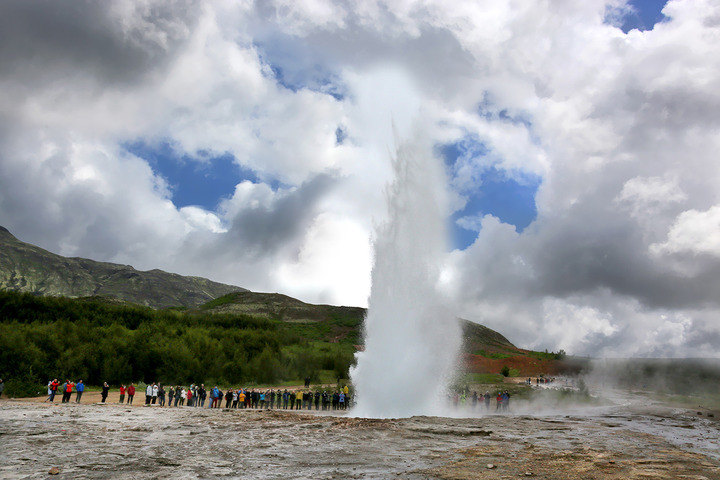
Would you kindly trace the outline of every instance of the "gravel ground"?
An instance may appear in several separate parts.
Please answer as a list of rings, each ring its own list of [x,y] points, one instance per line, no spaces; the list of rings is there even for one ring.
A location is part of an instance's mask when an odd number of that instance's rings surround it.
[[[720,479],[720,432],[717,421],[690,411],[658,406],[626,405],[573,411],[532,414],[526,411],[469,418],[421,417],[382,420],[284,411],[219,410],[87,404],[46,404],[41,402],[4,400],[0,402],[0,478],[117,479],[199,478],[328,479],[334,478],[471,479],[541,478],[546,479]],[[47,475],[52,467],[60,471],[55,477]]]

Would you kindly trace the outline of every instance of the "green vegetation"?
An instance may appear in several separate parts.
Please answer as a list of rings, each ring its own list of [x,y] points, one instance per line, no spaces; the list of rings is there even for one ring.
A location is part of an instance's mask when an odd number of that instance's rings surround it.
[[[147,307],[106,301],[98,298],[76,299],[37,296],[0,290],[0,378],[5,378],[7,395],[33,395],[52,377],[82,379],[88,384],[96,385],[106,381],[112,385],[156,381],[185,384],[199,382],[232,385],[274,384],[280,382],[301,383],[308,376],[316,382],[347,378],[349,367],[353,361],[361,317],[337,314],[317,322],[295,323],[242,314],[221,314],[204,311],[153,310]]]
[[[542,360],[561,360],[565,359],[566,355],[565,351],[561,349],[557,352],[549,352],[546,350],[543,352],[530,351],[528,354],[530,356]]]

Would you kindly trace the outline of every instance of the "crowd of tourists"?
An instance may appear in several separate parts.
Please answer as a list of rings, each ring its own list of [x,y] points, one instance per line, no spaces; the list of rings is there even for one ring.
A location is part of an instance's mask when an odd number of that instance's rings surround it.
[[[474,409],[479,406],[477,405],[484,406],[486,410],[491,410],[493,395],[488,392],[479,395],[475,390],[471,393],[466,390],[458,392],[455,392],[451,394],[449,399],[454,407],[464,407],[468,406]],[[511,394],[507,391],[498,391],[495,396],[495,411],[507,411],[509,407],[510,399]]]
[[[537,385],[554,383],[556,378],[552,377],[536,377],[535,380],[535,384]],[[525,383],[528,385],[532,385],[533,381],[531,377],[528,377]]]
[[[216,408],[313,410],[344,410],[349,408],[351,399],[350,391],[347,385],[334,391],[291,390],[230,388],[224,391],[217,386],[206,389],[205,384],[185,386],[165,386],[159,383],[152,383],[145,386],[145,405],[157,405],[163,407],[199,407]],[[72,392],[76,394],[74,402],[79,404],[86,387],[81,379],[76,383],[68,379],[61,385],[57,378],[48,383],[48,396],[45,402],[54,402],[56,395],[62,395],[62,403],[70,403]],[[134,383],[127,386],[123,384],[119,389],[119,403],[132,405],[136,394],[136,387]],[[105,381],[101,391],[101,402],[105,403],[109,393],[110,386]]]
[[[240,409],[338,410],[345,410],[351,406],[351,395],[347,385],[334,391],[291,390],[230,388],[224,391],[217,386],[206,388],[204,384],[185,386],[165,386],[159,383],[147,384],[144,390],[144,404],[165,407],[186,407]],[[508,411],[511,394],[507,391],[499,391],[494,395],[489,392],[479,394],[475,391],[470,392],[466,389],[451,393],[448,400],[455,407],[484,407],[488,411],[494,406],[496,411]],[[82,379],[75,383],[69,379],[60,385],[58,378],[48,382],[48,396],[45,402],[54,402],[56,395],[62,395],[62,403],[70,403],[72,393],[76,393],[74,403],[80,403],[85,387]],[[119,403],[132,405],[136,394],[136,384],[119,386]],[[101,388],[101,402],[106,403],[110,388],[106,381]]]

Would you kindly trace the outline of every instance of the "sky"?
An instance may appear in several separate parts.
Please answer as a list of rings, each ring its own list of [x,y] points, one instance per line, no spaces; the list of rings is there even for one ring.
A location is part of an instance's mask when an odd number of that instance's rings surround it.
[[[20,239],[62,254],[205,277],[255,290],[281,292],[311,302],[367,306],[376,227],[386,220],[386,187],[392,180],[391,158],[399,143],[423,130],[424,139],[446,172],[438,181],[451,197],[447,256],[437,259],[443,271],[439,285],[457,315],[495,328],[523,347],[601,356],[720,356],[720,10],[720,2],[708,0],[463,1],[405,0],[128,1],[8,1],[0,3],[0,222]]]

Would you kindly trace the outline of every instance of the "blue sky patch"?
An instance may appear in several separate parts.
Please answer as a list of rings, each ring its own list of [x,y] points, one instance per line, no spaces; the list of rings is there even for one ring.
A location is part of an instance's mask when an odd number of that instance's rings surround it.
[[[537,216],[535,197],[542,180],[539,176],[522,172],[507,172],[492,165],[482,168],[482,158],[490,153],[487,146],[473,136],[467,136],[458,142],[438,146],[437,151],[443,158],[453,184],[458,171],[469,165],[474,163],[474,171],[471,184],[464,183],[458,193],[467,200],[463,208],[453,213],[450,219],[453,248],[462,250],[471,245],[477,237],[480,217],[490,214],[515,227],[518,232],[522,232]]]
[[[471,220],[467,223],[478,223],[473,221],[486,214],[490,214],[500,219],[503,223],[507,223],[515,226],[518,232],[522,232],[537,216],[535,197],[541,182],[540,178],[536,176],[525,176],[521,179],[516,179],[508,176],[505,172],[492,167],[481,174],[481,183],[474,192],[467,196],[467,202],[464,208],[454,213],[451,218],[453,247],[459,249],[465,249],[474,242],[479,231],[472,227],[464,227],[457,223],[462,220]]]
[[[661,12],[667,2],[667,0],[629,0],[627,5],[631,6],[633,11],[623,17],[620,27],[624,33],[628,33],[630,30],[635,29],[642,31],[652,30],[656,23],[668,20]]]
[[[127,151],[134,155],[147,161],[155,173],[166,179],[172,192],[172,201],[178,208],[191,205],[195,205],[214,211],[221,199],[231,197],[237,184],[245,180],[249,180],[256,183],[260,180],[251,170],[242,168],[234,162],[234,157],[230,154],[211,156],[204,152],[200,152],[202,160],[183,154],[179,154],[168,140],[157,145],[152,145],[139,141],[124,146]]]

